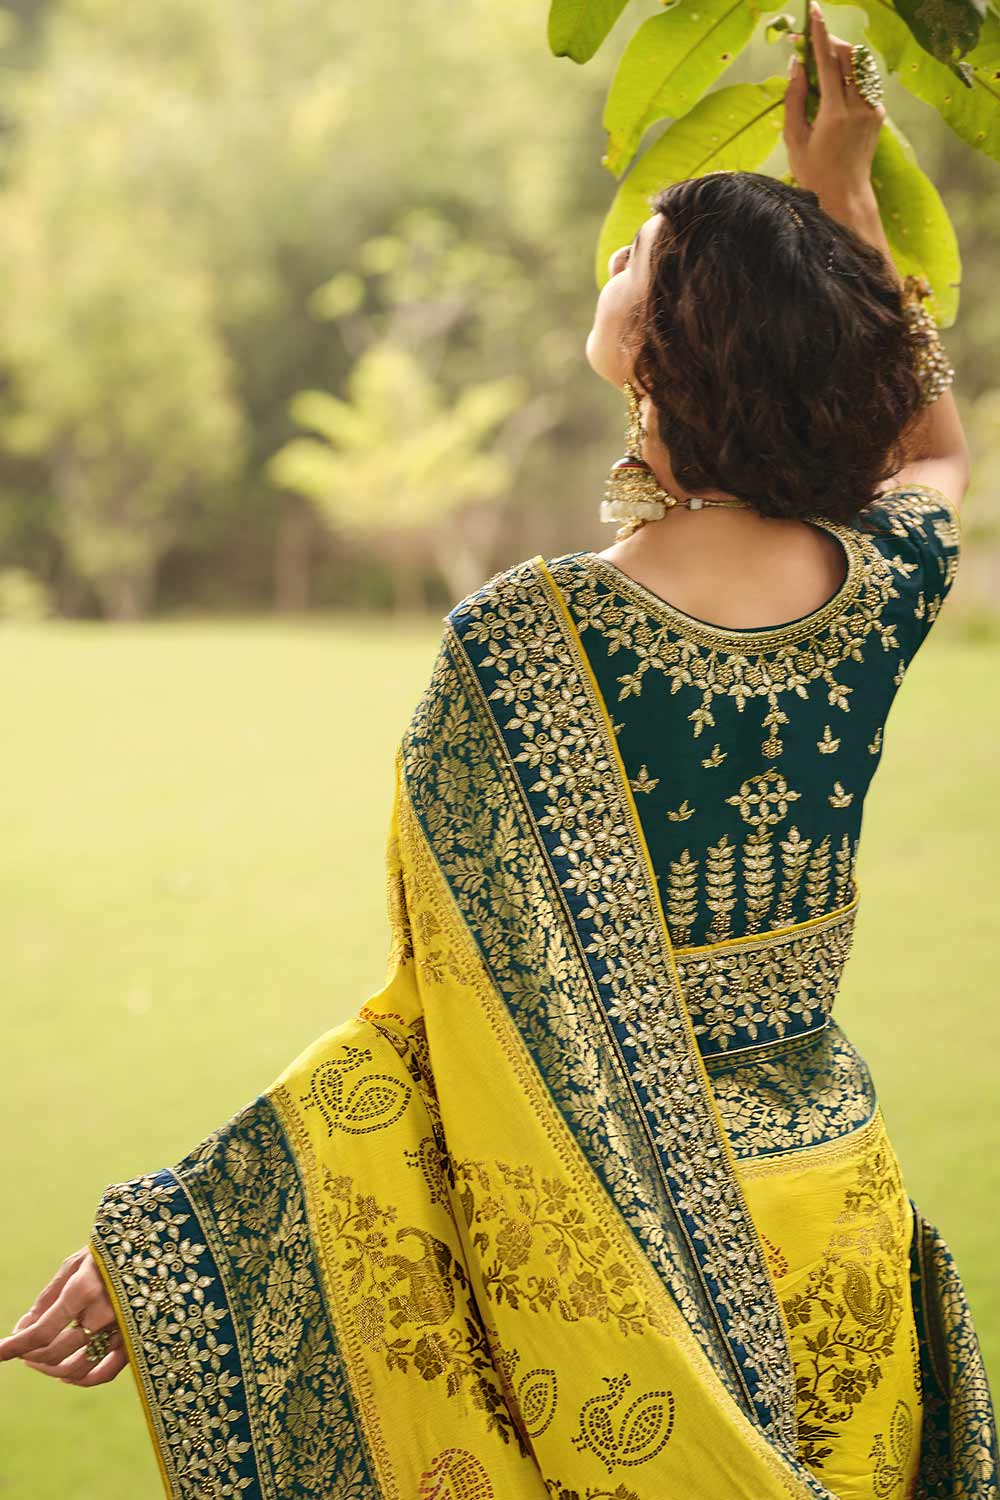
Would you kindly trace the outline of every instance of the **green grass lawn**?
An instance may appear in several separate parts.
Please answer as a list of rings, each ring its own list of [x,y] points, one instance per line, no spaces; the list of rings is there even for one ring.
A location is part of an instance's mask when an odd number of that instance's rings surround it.
[[[60,625],[0,632],[5,771],[0,786],[0,897],[6,1061],[2,1108],[4,1229],[0,1327],[6,1333],[66,1254],[84,1242],[103,1186],[172,1163],[262,1089],[318,1034],[347,1017],[382,986],[388,942],[383,865],[395,746],[431,668],[439,627],[341,623],[285,627],[265,622],[111,627]],[[856,943],[839,1003],[839,1018],[870,1060],[911,1193],[948,1239],[963,1274],[991,1369],[1000,1369],[1000,1309],[992,1234],[1000,1198],[1000,1123],[994,1110],[1000,1030],[996,992],[999,819],[994,752],[1000,732],[1000,645],[956,641],[945,619],[908,673],[887,730],[885,754],[868,801],[858,873],[862,896]],[[71,1389],[15,1364],[0,1367],[0,1500],[155,1500],[162,1492],[131,1376],[90,1392]]]

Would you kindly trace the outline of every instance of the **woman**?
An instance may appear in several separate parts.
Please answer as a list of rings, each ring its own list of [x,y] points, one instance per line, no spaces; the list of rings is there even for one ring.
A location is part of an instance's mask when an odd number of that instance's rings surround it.
[[[0,1351],[76,1385],[101,1384],[132,1363],[168,1495],[638,1500],[996,1496],[996,1423],[967,1303],[943,1242],[907,1198],[866,1066],[830,1016],[859,900],[854,871],[862,810],[891,700],[953,581],[969,459],[942,358],[916,361],[913,323],[878,220],[868,174],[884,110],[862,93],[863,69],[816,12],[813,29],[823,107],[810,127],[801,68],[789,84],[784,134],[798,188],[743,172],[718,172],[666,188],[632,245],[615,253],[586,348],[592,368],[634,397],[631,458],[613,471],[606,514],[630,517],[614,547],[525,561],[500,573],[450,610],[434,672],[399,746],[386,872],[393,940],[384,987],[174,1168],[106,1189],[89,1245],[69,1258]]]

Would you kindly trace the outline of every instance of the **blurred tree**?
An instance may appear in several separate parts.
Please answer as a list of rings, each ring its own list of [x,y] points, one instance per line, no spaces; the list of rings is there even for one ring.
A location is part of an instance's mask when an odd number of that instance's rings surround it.
[[[406,0],[372,0],[362,13],[321,0],[150,0],[130,8],[111,0],[19,0],[15,11],[31,21],[12,40],[0,30],[0,222],[7,252],[0,268],[0,565],[25,568],[47,586],[64,613],[200,606],[207,609],[378,602],[386,597],[391,542],[329,520],[296,490],[274,484],[268,461],[301,433],[292,402],[297,391],[348,391],[351,373],[368,349],[400,349],[415,361],[441,416],[457,407],[463,391],[519,377],[524,399],[490,430],[489,451],[504,460],[508,478],[492,498],[465,502],[425,527],[417,558],[435,595],[527,553],[591,544],[603,471],[623,432],[618,394],[591,374],[582,353],[595,298],[589,272],[608,197],[600,113],[620,49],[614,39],[583,69],[546,55],[544,5],[498,7],[489,0],[425,0],[419,27]],[[990,367],[1000,324],[990,278],[1000,210],[990,159],[969,149],[935,112],[889,79],[895,120],[919,134],[923,164],[940,157],[939,179],[965,246],[964,313],[947,342],[966,393],[997,383]],[[729,68],[733,80],[759,78],[768,43],[762,26]],[[641,15],[660,16],[659,0],[634,0],[617,22],[623,44]],[[393,431],[412,438],[404,408]]]
[[[513,377],[466,386],[449,404],[411,352],[383,343],[365,351],[350,374],[348,403],[320,391],[299,392],[292,404],[293,416],[320,437],[294,439],[276,454],[270,466],[276,480],[310,498],[333,524],[358,533],[390,557],[398,609],[424,605],[415,587],[414,560],[428,545],[456,598],[482,582],[482,559],[455,543],[455,531],[442,532],[439,522],[451,520],[460,507],[498,497],[510,481],[510,466],[500,453],[481,451],[481,443],[517,405],[524,395],[524,384]]]

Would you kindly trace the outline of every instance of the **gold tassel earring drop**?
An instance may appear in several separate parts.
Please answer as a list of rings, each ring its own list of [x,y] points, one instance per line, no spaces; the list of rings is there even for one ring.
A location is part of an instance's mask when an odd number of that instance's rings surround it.
[[[616,461],[609,472],[600,509],[601,522],[621,522],[615,540],[625,540],[648,521],[661,519],[670,507],[684,505],[691,509],[698,509],[708,506],[726,506],[736,508],[750,508],[747,502],[736,500],[718,500],[693,496],[683,501],[661,486],[647,462],[641,457],[641,443],[646,434],[642,420],[639,396],[631,381],[626,381],[623,388],[629,410],[626,430],[625,455]]]

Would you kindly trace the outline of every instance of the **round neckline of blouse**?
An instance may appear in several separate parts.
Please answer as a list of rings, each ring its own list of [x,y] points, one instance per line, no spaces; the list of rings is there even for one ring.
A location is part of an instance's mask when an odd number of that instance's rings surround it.
[[[856,596],[864,573],[864,561],[860,538],[854,529],[841,523],[817,518],[803,518],[807,523],[824,529],[839,542],[847,563],[845,576],[836,591],[820,606],[804,615],[776,625],[757,627],[726,627],[689,614],[658,595],[596,551],[585,550],[581,555],[621,594],[642,605],[646,612],[681,633],[707,644],[740,646],[750,642],[762,645],[780,645],[814,633],[840,614]]]

